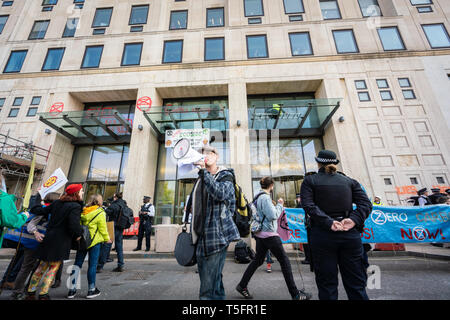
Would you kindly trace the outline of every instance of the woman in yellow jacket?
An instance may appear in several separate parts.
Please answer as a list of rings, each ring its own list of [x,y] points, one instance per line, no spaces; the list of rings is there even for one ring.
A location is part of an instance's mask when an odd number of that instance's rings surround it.
[[[85,250],[78,250],[76,256],[71,276],[72,286],[69,290],[67,298],[71,299],[75,297],[76,293],[76,286],[84,260],[87,254],[89,254],[89,265],[87,275],[89,288],[86,298],[90,299],[99,296],[100,292],[96,286],[96,270],[102,242],[112,243],[111,242],[107,229],[106,218],[106,214],[102,206],[103,200],[101,195],[92,195],[90,198],[88,203],[81,214],[81,224],[88,227],[92,241],[90,246]]]

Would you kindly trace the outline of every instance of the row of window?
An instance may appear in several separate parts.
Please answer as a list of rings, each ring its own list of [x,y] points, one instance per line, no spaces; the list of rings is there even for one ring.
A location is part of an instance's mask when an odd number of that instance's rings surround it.
[[[30,102],[30,106],[27,112],[27,117],[32,117],[36,115],[38,110],[38,105],[40,104],[41,100],[41,96],[34,96]],[[20,110],[20,108],[14,108],[15,107],[19,107],[22,105],[24,97],[16,97],[14,100],[13,104],[13,108],[10,109],[9,115],[7,116],[12,118],[17,117],[18,114]],[[5,102],[5,98],[0,98],[0,112]]]
[[[439,184],[446,184],[444,176],[436,176],[436,182]],[[419,183],[418,178],[413,176],[414,177],[409,177],[411,185],[418,185]],[[384,178],[384,181],[385,185],[393,185],[391,178]]]
[[[399,85],[402,89],[402,93],[405,100],[409,100],[416,99],[416,96],[413,89],[409,78],[398,78]],[[380,96],[383,101],[388,101],[393,100],[393,98],[390,88],[387,79],[377,79],[376,81],[378,89],[380,89]],[[370,94],[369,94],[367,85],[365,80],[355,80],[355,86],[358,93],[359,101],[362,102],[366,102],[371,101]]]
[[[360,52],[352,28],[344,30],[333,30],[332,32],[338,54],[343,54]],[[406,49],[397,26],[377,28],[378,34],[385,51],[402,50]],[[309,32],[289,33],[290,44],[292,56],[314,55]],[[443,24],[422,25],[432,48],[450,47],[450,38]],[[267,39],[267,35],[247,35],[246,39],[247,45],[247,55],[249,59],[269,57]],[[215,38],[205,38],[204,51],[204,61],[225,60],[225,37],[219,37]],[[164,41],[163,63],[182,63],[183,47],[183,40]],[[143,43],[125,43],[122,59],[121,66],[140,65]],[[95,68],[99,67],[104,45],[87,46],[86,48],[81,68]],[[64,53],[66,48],[49,48],[41,71],[59,70]],[[20,72],[27,54],[28,50],[12,51],[3,72],[8,73]]]

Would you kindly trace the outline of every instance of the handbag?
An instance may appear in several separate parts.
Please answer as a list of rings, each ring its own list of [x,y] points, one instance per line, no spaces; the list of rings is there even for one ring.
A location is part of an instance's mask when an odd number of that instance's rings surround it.
[[[82,234],[80,240],[77,242],[79,243],[78,250],[84,250],[84,251],[88,249],[92,243],[92,242],[95,237],[98,230],[98,227],[96,230],[93,236],[91,238],[88,226],[101,212],[99,212],[96,216],[89,221],[87,225],[82,225]]]
[[[197,263],[196,256],[196,245],[193,244],[192,239],[192,234],[187,232],[186,223],[183,227],[182,232],[178,235],[176,243],[175,248],[174,254],[177,261],[181,266],[193,266]]]

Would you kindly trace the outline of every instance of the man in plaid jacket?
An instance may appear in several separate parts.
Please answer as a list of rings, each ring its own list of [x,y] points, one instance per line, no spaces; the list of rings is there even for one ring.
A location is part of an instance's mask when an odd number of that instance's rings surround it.
[[[204,161],[195,163],[200,166],[198,182],[203,183],[203,196],[207,199],[202,201],[206,208],[203,233],[199,235],[197,242],[197,255],[198,269],[201,283],[199,296],[200,300],[225,300],[225,293],[222,278],[222,272],[224,265],[228,246],[231,242],[240,240],[239,232],[233,220],[233,215],[236,206],[235,191],[233,180],[234,175],[233,170],[218,166],[217,163],[219,156],[217,149],[209,146],[203,148],[202,152],[205,157]],[[195,192],[196,186],[193,187]]]

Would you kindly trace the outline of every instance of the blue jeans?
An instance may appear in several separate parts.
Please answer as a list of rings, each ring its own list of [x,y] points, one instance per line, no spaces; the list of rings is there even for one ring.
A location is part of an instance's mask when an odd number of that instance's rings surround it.
[[[115,247],[117,255],[118,263],[118,267],[122,267],[124,265],[123,250],[123,229],[116,228],[114,229],[115,235],[114,234],[115,240]]]
[[[110,252],[112,247],[112,243],[102,243],[101,246],[98,264],[98,268],[100,269],[104,268],[103,267],[110,255]]]
[[[197,256],[198,268],[199,275],[200,279],[200,287],[199,300],[225,300],[225,292],[222,279],[222,272],[225,262],[227,250],[228,247],[225,247],[224,249],[217,253],[207,257]]]
[[[270,250],[268,250],[266,256],[266,261],[268,264],[272,264],[273,262],[273,261]]]
[[[96,275],[96,271],[98,260],[100,254],[100,250],[101,244],[99,243],[92,247],[87,251],[81,250],[77,251],[74,265],[78,266],[80,271],[82,267],[84,261],[87,254],[89,254],[89,265],[87,275],[88,280],[89,290],[95,289]],[[72,289],[75,289],[75,281],[73,281],[72,284],[73,285]],[[73,280],[77,279],[79,275],[77,273]],[[77,270],[72,270],[72,276],[76,271]]]

